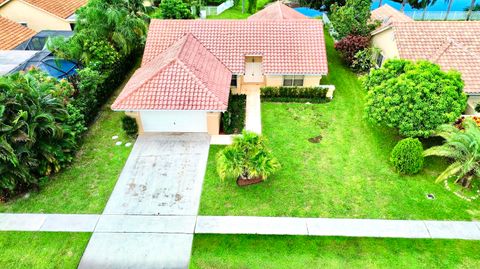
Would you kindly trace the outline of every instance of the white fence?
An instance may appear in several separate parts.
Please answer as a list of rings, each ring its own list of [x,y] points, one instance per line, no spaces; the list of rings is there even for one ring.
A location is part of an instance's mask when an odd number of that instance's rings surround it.
[[[226,10],[234,6],[234,0],[228,0],[218,6],[208,6],[202,7],[202,10],[205,10],[206,12],[205,16],[218,15],[222,13]]]
[[[337,34],[326,13],[325,11],[322,15],[322,20],[325,26],[326,25],[328,28],[329,32],[332,37],[336,40],[335,38],[336,34]]]
[[[417,11],[405,11],[405,14],[415,20],[444,20],[447,12],[445,11],[426,11],[424,16],[422,9]],[[467,19],[468,12],[466,11],[450,11],[447,20],[458,20],[463,21]],[[480,20],[480,11],[472,11],[471,13],[470,20]]]

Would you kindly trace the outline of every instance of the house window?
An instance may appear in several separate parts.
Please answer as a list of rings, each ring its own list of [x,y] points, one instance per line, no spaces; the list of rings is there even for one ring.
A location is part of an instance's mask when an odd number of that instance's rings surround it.
[[[304,82],[304,76],[302,75],[285,75],[283,78],[283,86],[303,86]]]
[[[377,56],[376,63],[377,67],[381,67],[383,63],[384,57],[382,53],[379,53]]]
[[[28,27],[28,23],[26,22],[19,22],[19,24],[25,27]]]
[[[235,87],[237,87],[237,75],[232,75],[231,83],[230,86]]]

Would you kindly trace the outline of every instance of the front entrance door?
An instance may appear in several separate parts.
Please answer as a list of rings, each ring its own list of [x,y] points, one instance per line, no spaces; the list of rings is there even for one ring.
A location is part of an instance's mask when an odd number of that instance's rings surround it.
[[[245,71],[244,82],[249,83],[260,83],[264,81],[262,70],[262,58],[260,57],[252,56],[248,56],[246,57],[245,58]]]

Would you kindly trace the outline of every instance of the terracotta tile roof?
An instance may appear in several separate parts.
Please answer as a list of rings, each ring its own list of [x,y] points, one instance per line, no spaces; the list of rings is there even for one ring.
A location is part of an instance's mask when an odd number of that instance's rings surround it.
[[[388,25],[394,22],[410,22],[414,21],[414,20],[396,9],[387,4],[385,4],[380,7],[372,11],[371,12],[371,19],[374,20],[379,20],[381,23],[381,27]]]
[[[143,64],[147,63],[167,49],[173,42],[187,33],[191,33],[210,51],[215,55],[235,74],[245,74],[245,56],[252,55],[262,55],[263,73],[268,74],[327,74],[328,70],[323,28],[321,20],[307,19],[309,20],[284,20],[280,21],[264,20],[152,20],[150,26],[143,58]]]
[[[436,62],[445,70],[455,69],[461,72],[465,83],[464,91],[468,93],[480,93],[480,22],[476,21],[455,21],[445,22],[424,21],[420,22],[394,22],[391,27],[393,28],[396,43],[401,58],[416,60],[424,59]]]
[[[76,10],[83,6],[87,4],[88,0],[22,0],[39,8],[44,10],[57,16],[65,19],[74,14]]]
[[[36,32],[15,22],[8,19],[0,16],[0,50],[8,50],[12,49],[16,47],[36,34]]]
[[[267,5],[264,9],[263,9],[248,17],[248,20],[286,20],[305,19],[309,19],[309,18],[289,7],[279,1]]]
[[[232,73],[191,34],[187,34],[175,42],[167,49],[147,63],[143,64],[141,68],[136,71],[112,106],[113,110],[194,110],[223,111],[227,109]]]

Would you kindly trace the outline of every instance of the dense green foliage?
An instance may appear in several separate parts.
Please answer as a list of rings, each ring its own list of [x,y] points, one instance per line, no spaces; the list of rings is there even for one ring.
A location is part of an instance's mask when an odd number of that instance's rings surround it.
[[[152,18],[167,19],[193,19],[194,17],[188,5],[182,0],[163,0],[160,4],[158,9],[151,15]]]
[[[223,180],[229,177],[246,179],[250,179],[260,177],[265,180],[272,174],[280,168],[280,164],[268,148],[266,144],[266,139],[262,136],[252,132],[243,131],[241,135],[234,138],[233,144],[226,147],[217,154],[217,171],[221,179]]]
[[[475,121],[471,119],[466,119],[462,124],[463,130],[451,125],[446,125],[440,126],[436,135],[441,137],[445,140],[444,144],[427,149],[424,153],[425,156],[435,156],[446,157],[452,160],[452,163],[437,177],[437,183],[454,177],[456,178],[456,183],[458,183],[465,187],[469,187],[472,183],[473,180],[478,180],[480,176],[480,129]]]
[[[351,65],[352,69],[359,72],[366,72],[370,70],[371,68],[375,68],[377,65],[377,58],[380,54],[380,49],[373,47],[369,47],[357,52],[354,57],[354,59]]]
[[[330,20],[335,30],[336,34],[335,39],[343,39],[343,38],[349,35],[357,35],[366,36],[379,24],[376,22],[370,22],[370,8],[371,0],[347,0],[345,6],[340,6],[336,4],[332,5],[331,8],[332,11],[330,16]]]
[[[413,62],[406,60],[388,60],[381,68],[372,70],[363,80],[363,88],[368,91],[365,109],[366,116],[370,121],[393,128],[397,128],[402,135],[408,136],[429,137],[438,126],[447,123],[453,123],[465,110],[467,98],[463,91],[463,82],[459,73],[455,71],[443,72],[438,65],[425,61]]]
[[[73,106],[69,105],[70,98],[73,93],[73,87],[65,80],[59,81],[38,70],[33,69],[25,73],[18,73],[0,78],[0,195],[28,188],[32,186],[38,185],[40,178],[59,171],[64,166],[72,160],[80,134],[85,130],[82,114]]]
[[[423,167],[424,160],[423,153],[423,146],[421,142],[416,138],[407,138],[398,142],[396,146],[392,149],[390,160],[396,171],[402,174],[410,175],[418,173]]]
[[[251,14],[254,14],[256,12],[257,8],[257,0],[248,0],[248,8],[247,12]]]
[[[145,9],[141,0],[92,0],[77,11],[78,21],[75,28],[74,36],[67,40],[59,38],[52,41],[49,47],[57,57],[71,59],[79,61],[83,69],[79,71],[77,77],[71,79],[75,88],[74,100],[73,105],[77,107],[84,116],[87,123],[92,122],[95,118],[98,110],[123,79],[132,66],[138,54],[143,48],[147,27]]]
[[[137,135],[138,133],[138,125],[135,119],[129,116],[125,115],[122,118],[122,127],[126,134],[133,137]]]
[[[360,51],[367,49],[370,45],[370,38],[358,35],[348,35],[336,43],[335,44],[335,49],[340,52],[345,62],[350,66],[352,66],[355,59],[355,55]]]
[[[328,89],[323,87],[296,87],[298,86],[290,87],[286,87],[282,86],[278,87],[267,86],[261,88],[261,95],[262,101],[287,102],[302,102],[321,103],[326,102],[329,100],[326,96]]]
[[[229,98],[229,102],[227,111],[222,114],[222,122],[223,130],[225,134],[236,134],[241,133],[245,125],[246,101],[246,95],[233,95],[231,94]]]

